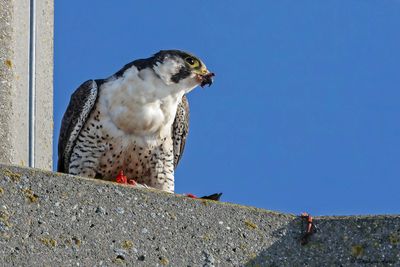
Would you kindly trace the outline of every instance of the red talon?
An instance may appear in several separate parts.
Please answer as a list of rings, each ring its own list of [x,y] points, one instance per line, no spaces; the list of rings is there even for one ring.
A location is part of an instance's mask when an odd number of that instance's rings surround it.
[[[135,180],[131,179],[129,179],[128,181],[128,185],[129,184],[133,186],[137,186],[135,185],[137,184]]]
[[[120,170],[116,178],[116,182],[122,184],[127,184],[128,181],[127,176],[125,176],[123,171],[121,170]]]

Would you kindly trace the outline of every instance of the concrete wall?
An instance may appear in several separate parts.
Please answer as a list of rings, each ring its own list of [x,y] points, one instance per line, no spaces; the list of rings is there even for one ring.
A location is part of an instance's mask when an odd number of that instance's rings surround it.
[[[113,183],[36,170],[0,165],[0,262],[7,266],[109,266],[119,265],[142,266],[349,266],[400,266],[400,216],[371,216],[319,217],[315,219],[318,230],[310,239],[309,243],[303,246],[300,241],[305,225],[298,216],[226,203],[193,199],[146,189],[138,189]]]
[[[0,0],[0,121],[0,162],[28,166],[29,126],[29,88],[29,44],[30,10],[29,1]],[[36,11],[36,72],[36,100],[35,104],[36,110],[35,151],[35,167],[51,170],[52,166],[52,144],[53,122],[53,0],[37,0]]]

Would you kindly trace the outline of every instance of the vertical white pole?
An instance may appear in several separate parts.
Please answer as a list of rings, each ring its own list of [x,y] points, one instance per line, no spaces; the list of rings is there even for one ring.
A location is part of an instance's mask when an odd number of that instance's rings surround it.
[[[35,68],[36,62],[36,0],[30,0],[30,35],[29,40],[30,38],[29,45],[29,167],[35,167],[35,102],[36,104],[35,98],[36,72]]]

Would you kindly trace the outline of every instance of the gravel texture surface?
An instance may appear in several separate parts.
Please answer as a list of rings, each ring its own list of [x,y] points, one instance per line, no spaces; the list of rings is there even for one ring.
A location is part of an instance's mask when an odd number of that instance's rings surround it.
[[[113,183],[32,169],[0,165],[0,265],[11,266],[156,266],[351,266],[400,266],[400,216],[373,216],[317,217],[315,221],[318,228],[306,245],[301,245],[300,240],[306,224],[297,216],[227,203],[193,199],[147,189],[139,189]]]

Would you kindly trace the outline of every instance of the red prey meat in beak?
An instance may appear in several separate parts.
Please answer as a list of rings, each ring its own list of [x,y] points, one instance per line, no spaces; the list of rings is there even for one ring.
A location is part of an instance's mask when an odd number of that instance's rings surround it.
[[[203,87],[206,85],[211,86],[213,82],[213,78],[215,75],[214,73],[210,72],[208,73],[203,75],[199,77],[201,81],[200,86]]]

